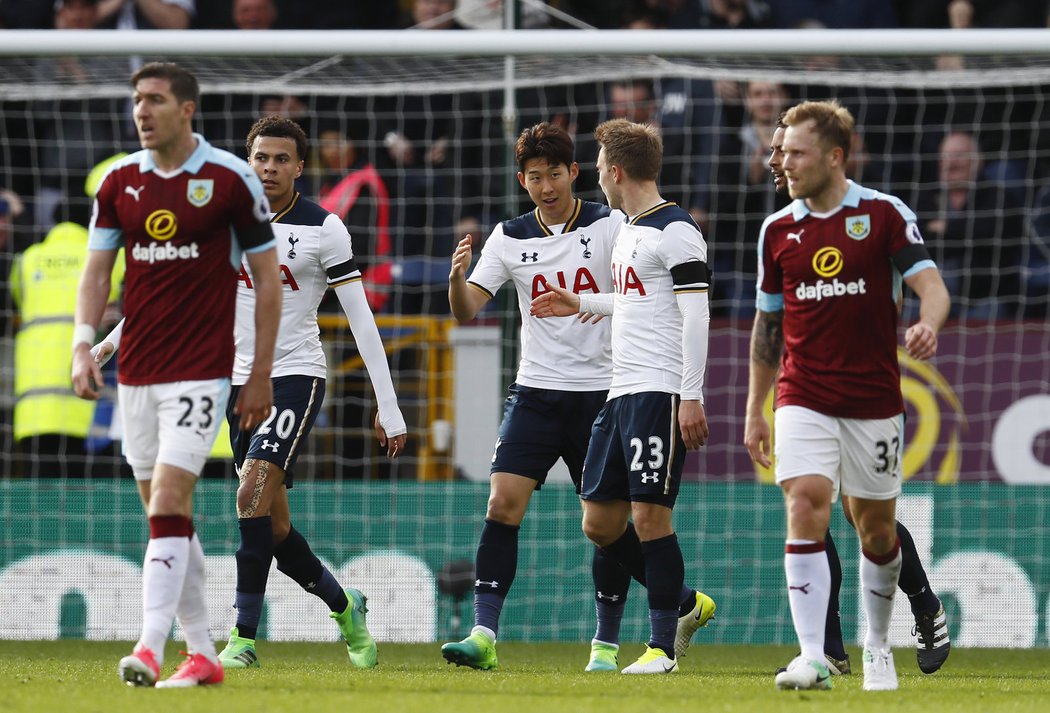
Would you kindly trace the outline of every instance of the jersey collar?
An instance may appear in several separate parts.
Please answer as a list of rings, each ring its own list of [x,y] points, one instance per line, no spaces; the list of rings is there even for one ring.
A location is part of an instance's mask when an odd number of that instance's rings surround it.
[[[839,207],[858,207],[861,200],[863,191],[862,187],[855,183],[851,179],[846,179],[849,185],[846,193],[840,203]],[[803,199],[797,199],[791,204],[793,218],[796,222],[811,214],[812,212]]]
[[[299,191],[295,191],[292,199],[287,207],[272,216],[270,220],[271,223],[277,223],[291,211],[299,199],[300,195]]]
[[[195,133],[193,135],[197,143],[197,147],[184,163],[179,168],[172,172],[173,175],[183,171],[188,173],[195,174],[203,167],[207,155],[211,148],[208,143],[201,134]],[[139,169],[141,173],[151,172],[157,170],[156,165],[149,150],[143,150],[142,157],[139,163]]]
[[[658,212],[659,211],[669,207],[678,205],[669,201],[664,201],[644,211],[633,218],[629,216],[625,216],[625,221],[630,225],[637,225],[639,221]]]
[[[561,234],[566,234],[575,229],[578,220],[581,213],[583,200],[576,198],[573,211],[568,219],[564,224],[562,229]],[[544,223],[538,207],[533,210],[535,220],[546,238],[554,235],[553,231]]]

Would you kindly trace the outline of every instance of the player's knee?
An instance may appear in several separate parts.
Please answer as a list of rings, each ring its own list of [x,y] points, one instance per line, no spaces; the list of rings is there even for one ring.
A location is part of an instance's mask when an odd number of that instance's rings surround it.
[[[618,538],[613,528],[607,523],[598,518],[588,517],[584,516],[582,523],[582,529],[586,537],[592,542],[600,547],[604,547],[613,543]]]
[[[501,493],[493,493],[489,497],[486,514],[486,519],[508,525],[517,526],[522,522],[525,507],[524,503],[520,502],[517,498]]]
[[[645,542],[666,537],[674,533],[673,526],[670,521],[662,518],[656,518],[636,517],[634,521],[635,526],[639,539]]]
[[[887,554],[893,547],[897,538],[896,530],[892,523],[878,522],[865,522],[863,529],[860,533],[862,547],[867,551],[877,555]]]
[[[253,505],[254,479],[250,478],[243,480],[237,490],[236,501],[237,512],[239,518],[251,518],[257,516]]]
[[[147,507],[147,515],[152,516],[179,515],[190,516],[192,512],[192,500],[187,498],[185,494],[177,488],[165,487],[163,483],[154,483]]]
[[[239,477],[240,483],[237,491],[236,504],[238,518],[244,519],[269,515],[269,503],[265,497],[267,483],[271,478],[271,464],[266,461],[250,459],[243,464]]]
[[[787,515],[790,522],[802,525],[809,525],[819,529],[826,529],[828,518],[827,508],[817,501],[804,493],[798,493],[787,497]]]
[[[289,520],[273,517],[272,518],[271,523],[273,534],[273,543],[275,546],[280,544],[288,537],[291,527]]]

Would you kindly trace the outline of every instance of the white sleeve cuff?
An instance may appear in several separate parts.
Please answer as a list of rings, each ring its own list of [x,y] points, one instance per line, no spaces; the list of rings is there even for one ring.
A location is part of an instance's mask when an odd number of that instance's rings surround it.
[[[579,294],[578,297],[580,302],[579,309],[579,313],[590,313],[600,315],[612,315],[614,312],[614,302],[615,296],[610,293],[600,293],[598,294]]]

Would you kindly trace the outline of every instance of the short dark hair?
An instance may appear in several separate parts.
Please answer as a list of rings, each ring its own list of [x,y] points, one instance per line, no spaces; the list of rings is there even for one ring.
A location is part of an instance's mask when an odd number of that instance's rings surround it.
[[[600,146],[604,148],[607,165],[619,165],[630,178],[639,181],[654,181],[659,177],[663,151],[662,139],[657,129],[651,125],[631,122],[624,119],[612,119],[602,123],[595,129],[595,137]]]
[[[526,161],[537,158],[545,158],[551,166],[562,164],[570,168],[574,162],[575,145],[573,139],[563,128],[548,122],[542,122],[523,130],[516,141],[515,150],[515,156],[520,171],[524,172]]]
[[[246,141],[246,149],[250,158],[255,139],[260,136],[292,139],[295,144],[299,160],[305,160],[308,149],[307,137],[303,129],[295,121],[279,115],[268,115],[257,120],[250,129]]]
[[[150,62],[131,75],[130,84],[133,90],[141,80],[155,78],[169,81],[172,93],[179,102],[193,101],[199,107],[200,99],[200,89],[196,77],[188,70],[174,63],[166,62]]]

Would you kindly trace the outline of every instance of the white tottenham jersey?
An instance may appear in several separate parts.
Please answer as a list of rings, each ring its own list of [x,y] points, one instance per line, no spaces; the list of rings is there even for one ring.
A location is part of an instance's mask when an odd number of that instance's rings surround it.
[[[348,231],[338,217],[296,193],[291,205],[270,219],[275,238],[283,290],[282,310],[273,363],[272,377],[299,375],[325,378],[327,374],[326,360],[320,340],[317,322],[317,310],[326,289],[362,277],[354,261]],[[252,276],[247,261],[242,259],[235,327],[235,361],[232,379],[233,385],[243,385],[248,380],[254,356],[255,300]]]
[[[612,267],[615,297],[612,324],[613,376],[609,399],[627,394],[653,391],[679,394],[681,390],[683,363],[683,322],[676,298],[671,269],[684,264],[698,262],[706,268],[707,247],[701,232],[687,212],[673,203],[665,202],[624,223],[616,236],[612,259]]]
[[[480,258],[467,282],[493,296],[508,279],[515,284],[521,316],[521,357],[515,382],[525,386],[566,391],[600,391],[609,388],[611,369],[610,320],[606,318],[596,324],[581,323],[575,316],[539,319],[529,315],[530,303],[537,296],[549,291],[549,283],[583,294],[611,292],[612,284],[609,268],[613,238],[625,215],[602,205],[577,199],[574,213],[564,225],[546,226],[540,217],[538,209],[496,226],[482,249]]]

